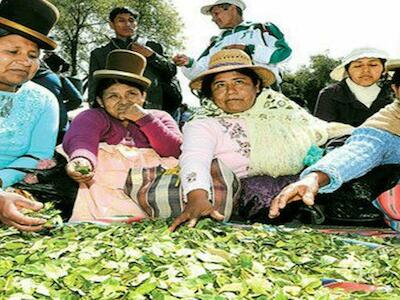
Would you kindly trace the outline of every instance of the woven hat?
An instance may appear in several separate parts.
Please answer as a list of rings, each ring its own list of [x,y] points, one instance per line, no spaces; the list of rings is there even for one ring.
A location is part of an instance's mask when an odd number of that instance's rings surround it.
[[[217,52],[211,56],[209,64],[208,69],[192,80],[189,85],[191,89],[196,90],[200,90],[202,86],[203,79],[210,74],[214,74],[229,71],[233,71],[241,69],[251,69],[258,75],[262,82],[262,87],[269,86],[276,81],[275,76],[272,71],[265,67],[264,66],[254,65],[253,64],[250,57],[244,51],[237,49],[225,49]]]
[[[45,0],[2,0],[0,3],[0,27],[11,33],[20,35],[38,44],[40,48],[51,50],[55,49],[57,45],[55,41],[47,37],[51,29],[57,21],[59,17],[59,10],[52,4]]]
[[[210,15],[212,7],[223,4],[229,4],[234,5],[238,7],[243,11],[244,11],[246,7],[245,3],[241,0],[217,0],[217,1],[212,4],[211,4],[201,7],[201,13],[205,15]]]
[[[374,58],[387,59],[388,55],[386,52],[378,49],[372,48],[357,48],[352,51],[346,56],[341,64],[331,71],[330,76],[333,80],[340,81],[347,77],[347,73],[345,67],[345,66],[354,61],[361,58]]]
[[[145,90],[150,86],[151,80],[143,76],[144,71],[146,67],[146,60],[144,56],[136,52],[122,49],[118,49],[110,52],[107,58],[106,65],[105,69],[95,71],[93,74],[94,84],[97,90],[97,85],[100,79],[104,79],[108,78],[113,79],[118,79],[136,83],[140,86]]]

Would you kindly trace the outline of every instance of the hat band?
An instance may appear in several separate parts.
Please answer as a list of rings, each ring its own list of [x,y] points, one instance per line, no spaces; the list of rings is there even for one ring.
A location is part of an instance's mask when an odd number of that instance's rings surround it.
[[[18,31],[23,32],[42,41],[42,42],[46,43],[53,48],[53,49],[57,47],[57,43],[52,40],[45,35],[39,32],[29,28],[23,25],[10,20],[2,17],[0,17],[0,24],[3,24]]]
[[[246,66],[246,64],[239,62],[225,62],[223,63],[219,63],[214,65],[209,68],[210,69],[214,69],[219,67],[230,66]]]

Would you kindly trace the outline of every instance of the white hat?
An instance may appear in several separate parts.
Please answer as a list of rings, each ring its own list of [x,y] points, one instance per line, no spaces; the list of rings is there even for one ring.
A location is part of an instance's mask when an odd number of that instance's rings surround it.
[[[243,11],[244,11],[246,7],[245,3],[241,0],[217,0],[215,3],[204,6],[201,9],[201,13],[206,15],[210,15],[210,12],[213,6],[224,4],[229,4],[234,5],[238,7]]]
[[[331,71],[330,75],[331,79],[338,81],[340,81],[346,77],[347,77],[347,73],[345,69],[345,66],[354,61],[361,58],[374,58],[387,59],[388,55],[386,52],[378,49],[372,48],[356,48],[358,49],[354,49],[351,53],[346,56],[341,64]]]

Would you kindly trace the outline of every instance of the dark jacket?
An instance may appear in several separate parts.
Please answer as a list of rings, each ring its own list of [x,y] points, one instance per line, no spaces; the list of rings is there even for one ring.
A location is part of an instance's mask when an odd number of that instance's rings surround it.
[[[149,88],[148,87],[145,108],[162,109],[163,103],[163,94],[160,82],[162,80],[170,80],[177,72],[176,66],[166,58],[158,53],[162,53],[162,46],[158,43],[151,41],[147,41],[146,46],[152,49],[155,53],[147,58],[147,65],[144,74],[144,76],[148,78],[153,82]],[[89,91],[88,98],[91,105],[95,102],[95,92],[93,84],[93,72],[105,68],[107,55],[113,50],[118,49],[129,49],[132,42],[131,38],[125,41],[119,39],[113,38],[109,43],[104,46],[97,48],[92,51],[90,56],[89,77]]]
[[[385,106],[393,102],[393,97],[389,85],[384,85],[381,90],[376,99],[369,108],[359,101],[349,88],[344,79],[321,90],[318,97],[314,112],[314,115],[322,120],[329,121],[339,122],[351,125],[356,127],[362,124],[365,120]]]
[[[58,142],[61,140],[64,133],[67,128],[68,121],[68,117],[67,112],[73,110],[77,108],[81,105],[83,98],[82,94],[79,91],[73,84],[70,80],[62,75],[59,75],[48,69],[46,65],[42,63],[41,66],[35,76],[32,80],[36,83],[43,86],[52,92],[57,98],[59,105],[60,112],[59,117],[59,131]]]

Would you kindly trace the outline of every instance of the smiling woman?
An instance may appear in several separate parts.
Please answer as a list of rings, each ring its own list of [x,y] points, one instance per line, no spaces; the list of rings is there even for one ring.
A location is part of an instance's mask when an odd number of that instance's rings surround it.
[[[21,181],[25,174],[19,171],[22,168],[36,168],[40,159],[48,159],[52,157],[56,141],[58,126],[58,107],[56,98],[50,91],[30,81],[39,67],[39,60],[40,48],[54,49],[57,44],[46,36],[58,18],[58,10],[51,4],[44,0],[3,0],[0,4],[0,219],[3,223],[14,226],[19,229],[28,231],[39,230],[44,220],[26,217],[17,210],[24,207],[36,209],[40,208],[40,204],[33,204],[20,196],[3,192],[2,188],[7,188]]]

